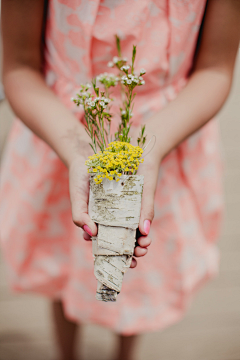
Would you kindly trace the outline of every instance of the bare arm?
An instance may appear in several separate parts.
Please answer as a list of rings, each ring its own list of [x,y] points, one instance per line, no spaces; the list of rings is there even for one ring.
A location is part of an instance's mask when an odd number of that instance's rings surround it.
[[[148,129],[154,134],[158,129],[157,138],[158,146],[156,146],[161,160],[172,149],[182,141],[201,127],[215,115],[221,108],[228,96],[231,86],[234,67],[236,57],[239,43],[240,31],[240,0],[209,0],[208,2],[202,37],[200,47],[192,74],[187,85],[174,101],[172,102],[160,113],[153,117]]]
[[[90,148],[88,144],[89,140],[83,126],[75,117],[61,102],[58,98],[47,86],[41,73],[41,38],[44,0],[2,0],[2,23],[3,45],[3,83],[7,97],[15,113],[29,128],[49,145],[54,150],[69,169],[70,175],[70,191],[72,206],[73,219],[77,226],[82,226],[87,225],[91,230],[92,234],[96,234],[97,228],[88,215],[88,175],[84,165],[87,156]]]
[[[43,16],[43,0],[2,0],[2,25],[4,57],[3,60],[3,81],[6,94],[9,101],[16,115],[36,134],[54,149],[66,166],[69,166],[75,156],[84,155],[84,150],[89,148],[88,143],[89,142],[83,126],[75,117],[61,102],[57,97],[47,86],[41,73],[41,36]],[[73,134],[69,137],[65,135]]]
[[[151,220],[153,218],[154,198],[158,175],[159,168],[156,163],[160,164],[164,157],[181,142],[204,125],[208,121],[219,111],[227,98],[231,87],[234,66],[239,44],[240,28],[240,0],[209,0],[208,2],[200,47],[198,52],[194,69],[186,86],[179,94],[175,100],[170,103],[161,111],[155,114],[146,125],[146,132],[149,136],[156,135],[156,144],[149,157],[147,157],[140,171],[144,174],[144,186],[140,224],[147,218]]]

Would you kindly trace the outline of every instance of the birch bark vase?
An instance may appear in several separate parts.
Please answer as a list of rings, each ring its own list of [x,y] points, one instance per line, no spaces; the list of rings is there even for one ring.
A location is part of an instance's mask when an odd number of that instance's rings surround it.
[[[116,301],[117,295],[121,289],[124,274],[130,266],[134,250],[136,239],[136,231],[139,223],[144,177],[140,175],[122,175],[119,182],[109,180],[104,178],[101,184],[96,184],[92,176],[90,180],[89,213],[92,220],[98,224],[98,233],[96,237],[92,237],[92,249],[94,257],[94,272],[95,276],[98,281],[96,296],[96,300],[107,301]]]

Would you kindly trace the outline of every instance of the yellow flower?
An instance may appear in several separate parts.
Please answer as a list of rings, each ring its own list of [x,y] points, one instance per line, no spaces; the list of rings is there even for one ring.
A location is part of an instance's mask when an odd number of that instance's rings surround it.
[[[96,183],[102,182],[102,178],[107,178],[110,180],[114,180],[119,181],[116,175],[120,178],[122,174],[121,172],[132,172],[136,173],[139,163],[141,163],[145,160],[141,159],[143,151],[139,146],[134,146],[131,144],[119,141],[116,141],[109,143],[108,147],[103,151],[88,157],[85,163],[90,173],[97,173],[96,179],[94,179]]]
[[[121,179],[117,178],[116,181],[117,182]]]

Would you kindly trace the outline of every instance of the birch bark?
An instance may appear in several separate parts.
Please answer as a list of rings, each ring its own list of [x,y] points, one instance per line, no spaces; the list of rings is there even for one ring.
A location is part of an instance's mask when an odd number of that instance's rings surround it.
[[[95,276],[98,281],[96,299],[103,301],[116,301],[117,295],[121,290],[123,275],[130,266],[134,250],[136,239],[136,230],[139,223],[144,177],[137,175],[123,175],[119,182],[109,180],[105,178],[101,184],[96,184],[92,176],[90,181],[89,214],[93,221],[98,224],[98,235],[92,238],[92,249],[94,257],[94,272]]]

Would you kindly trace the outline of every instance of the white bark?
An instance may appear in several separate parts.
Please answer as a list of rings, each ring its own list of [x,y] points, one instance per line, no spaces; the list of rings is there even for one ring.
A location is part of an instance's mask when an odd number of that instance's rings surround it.
[[[91,177],[90,184],[89,211],[90,218],[98,224],[98,235],[92,238],[92,247],[94,258],[94,274],[98,281],[97,292],[96,299],[104,301],[116,301],[116,295],[120,292],[124,273],[130,266],[136,239],[136,228],[138,227],[141,207],[141,199],[143,187],[143,176],[133,175],[123,175],[119,182],[103,179],[102,184],[96,184]]]

